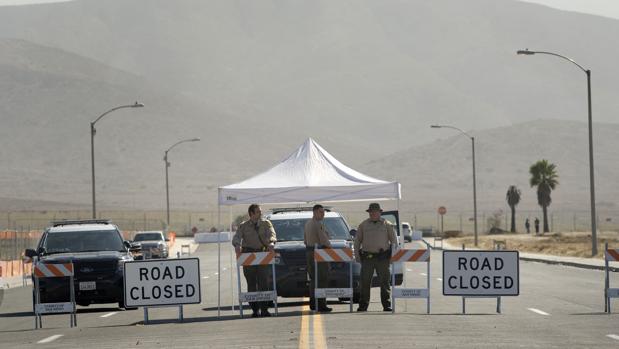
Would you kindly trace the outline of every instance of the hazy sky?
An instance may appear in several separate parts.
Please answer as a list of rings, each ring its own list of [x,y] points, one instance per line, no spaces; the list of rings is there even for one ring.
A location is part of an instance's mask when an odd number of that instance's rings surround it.
[[[541,4],[563,10],[579,12],[597,15],[619,19],[619,0],[519,0],[522,1]],[[0,0],[0,6],[11,5],[23,5],[37,3],[64,2],[75,0]]]

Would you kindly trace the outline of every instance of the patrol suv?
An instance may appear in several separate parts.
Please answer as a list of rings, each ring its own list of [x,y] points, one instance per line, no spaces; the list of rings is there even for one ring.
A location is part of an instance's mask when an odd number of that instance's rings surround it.
[[[123,281],[124,262],[133,260],[132,252],[139,252],[140,244],[133,244],[124,240],[117,226],[106,220],[81,220],[79,221],[65,221],[53,222],[51,227],[45,230],[39,242],[36,250],[29,249],[25,251],[26,256],[37,259],[39,263],[74,263],[74,284],[76,303],[82,306],[87,306],[94,303],[118,303],[119,308],[124,308]],[[66,278],[39,278],[40,303],[64,302],[68,300],[69,291]]]
[[[306,222],[312,218],[312,207],[307,207],[294,208],[274,209],[265,218],[271,221],[277,234],[277,242],[274,250],[279,254],[275,260],[276,266],[277,292],[280,297],[309,297],[309,285],[306,261],[306,247],[304,243],[304,227]],[[332,248],[353,247],[351,232],[348,224],[342,215],[325,207],[324,224],[330,236]],[[349,288],[349,267],[347,263],[329,263],[330,270],[328,288]],[[354,262],[353,272],[354,301],[357,303],[359,296],[360,264]],[[402,272],[396,268],[396,284],[402,284]],[[379,286],[377,279],[373,281],[373,286]]]

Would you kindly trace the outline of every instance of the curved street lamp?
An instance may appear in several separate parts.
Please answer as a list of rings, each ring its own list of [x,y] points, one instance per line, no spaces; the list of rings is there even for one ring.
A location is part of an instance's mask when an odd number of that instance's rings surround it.
[[[166,203],[167,223],[167,227],[171,226],[170,225],[170,218],[169,195],[169,190],[168,169],[171,164],[168,160],[168,152],[178,145],[183,144],[181,143],[200,141],[200,138],[191,138],[193,139],[188,139],[182,140],[174,144],[170,147],[164,152],[164,157],[163,159],[165,163],[166,186]]]
[[[144,104],[136,102],[134,104],[117,106],[105,112],[92,122],[90,123],[91,137],[91,158],[92,180],[92,218],[96,220],[96,207],[95,184],[95,167],[94,144],[94,137],[96,133],[95,124],[101,119],[108,114],[119,109],[128,108],[137,108],[144,107]]]
[[[477,247],[478,245],[478,235],[477,212],[476,189],[476,177],[475,154],[475,138],[462,130],[456,127],[448,125],[431,125],[431,128],[446,128],[453,129],[459,131],[463,135],[467,137],[471,140],[472,144],[472,156],[473,178],[473,193],[474,215],[474,246]]]
[[[591,70],[587,69],[580,65],[572,59],[556,53],[543,51],[531,51],[526,49],[517,51],[517,55],[530,55],[541,54],[550,55],[561,58],[570,62],[575,65],[586,74],[587,80],[588,119],[588,131],[589,153],[590,190],[591,219],[592,239],[592,257],[598,254],[597,244],[597,224],[595,200],[594,168],[593,145],[592,120],[591,82]]]

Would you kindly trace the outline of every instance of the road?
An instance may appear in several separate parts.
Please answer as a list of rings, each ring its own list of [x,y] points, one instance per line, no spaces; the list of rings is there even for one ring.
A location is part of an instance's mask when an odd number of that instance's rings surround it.
[[[112,305],[78,308],[78,328],[69,329],[69,317],[65,315],[44,316],[42,330],[33,330],[34,320],[31,311],[31,287],[5,290],[0,310],[0,348],[133,348],[148,347],[201,348],[221,347],[286,348],[400,348],[561,348],[572,347],[619,348],[619,314],[604,314],[603,309],[603,272],[569,267],[528,262],[520,262],[520,296],[502,298],[502,315],[495,312],[496,302],[492,299],[467,300],[467,315],[461,315],[461,298],[441,296],[442,251],[432,251],[431,315],[425,314],[425,300],[397,300],[397,314],[383,313],[379,298],[379,289],[373,289],[372,302],[368,313],[349,313],[347,303],[333,303],[334,313],[313,315],[302,299],[280,299],[279,317],[239,319],[238,312],[231,311],[231,271],[236,278],[236,268],[231,269],[232,255],[227,245],[222,245],[222,310],[219,318],[217,308],[217,245],[200,245],[192,257],[200,257],[203,304],[184,306],[185,323],[176,323],[177,308],[150,309],[152,324],[143,325],[143,310],[121,311]],[[406,287],[425,287],[426,271],[424,262],[406,265]],[[619,302],[614,306],[619,312]]]

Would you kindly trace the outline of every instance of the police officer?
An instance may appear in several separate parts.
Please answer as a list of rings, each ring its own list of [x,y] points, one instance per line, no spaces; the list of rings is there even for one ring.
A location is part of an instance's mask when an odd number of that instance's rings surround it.
[[[314,298],[314,289],[316,285],[314,266],[314,249],[316,245],[319,248],[331,248],[328,232],[325,227],[324,222],[325,211],[322,205],[317,204],[313,206],[313,217],[306,222],[304,229],[304,240],[306,247],[306,255],[307,269],[310,280],[309,290],[310,296],[310,309],[315,310],[316,302]],[[328,263],[317,263],[318,277],[318,288],[326,288],[328,285],[329,270]],[[333,308],[327,307],[325,298],[318,298],[318,312],[330,312]]]
[[[378,203],[371,203],[368,208],[369,218],[364,221],[359,225],[354,242],[354,247],[356,260],[361,263],[361,289],[359,306],[357,312],[363,312],[367,311],[370,299],[370,292],[374,271],[376,271],[380,283],[381,293],[381,301],[384,311],[391,311],[391,302],[390,275],[389,268],[391,253],[391,245],[397,245],[397,239],[392,224],[381,217],[382,210]]]
[[[276,241],[276,233],[272,224],[269,220],[262,219],[262,213],[259,205],[253,204],[248,207],[249,220],[241,223],[232,240],[232,244],[235,248],[237,254],[242,253],[274,251],[274,245]],[[271,290],[269,276],[271,268],[267,265],[243,266],[243,273],[246,279],[248,292],[263,291]],[[272,315],[268,312],[269,302],[249,302],[253,312],[251,317],[268,317]]]

